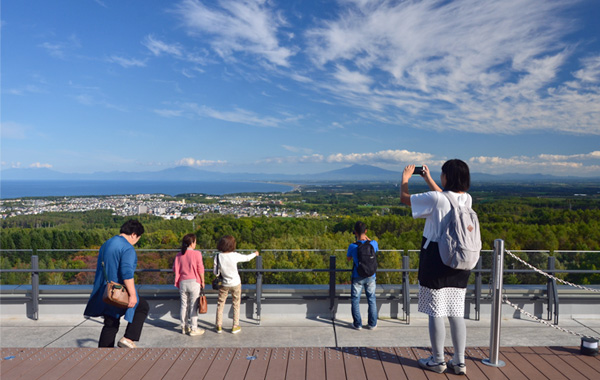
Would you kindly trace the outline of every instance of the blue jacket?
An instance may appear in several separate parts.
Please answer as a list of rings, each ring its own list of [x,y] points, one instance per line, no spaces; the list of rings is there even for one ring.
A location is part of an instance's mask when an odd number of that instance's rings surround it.
[[[136,307],[126,309],[120,308],[106,304],[102,299],[106,286],[106,280],[102,265],[103,261],[108,280],[124,284],[124,279],[133,279],[135,270],[137,265],[137,255],[134,248],[124,237],[117,235],[105,242],[100,249],[98,258],[93,290],[84,312],[84,316],[94,317],[103,316],[109,316],[117,319],[124,315],[127,322],[132,322]]]

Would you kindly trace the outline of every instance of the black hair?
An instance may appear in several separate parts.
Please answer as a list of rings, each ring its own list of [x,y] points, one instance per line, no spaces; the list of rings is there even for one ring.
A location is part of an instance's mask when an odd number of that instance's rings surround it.
[[[357,221],[355,224],[354,228],[354,232],[359,235],[361,235],[365,233],[367,229],[367,227],[365,223],[361,221]]]
[[[465,192],[469,190],[470,186],[470,174],[468,165],[463,161],[459,159],[452,159],[445,162],[442,167],[442,172],[445,176],[446,180],[446,184],[443,190],[447,190],[457,192]]]
[[[120,234],[130,235],[135,234],[139,237],[145,232],[143,225],[137,220],[133,219],[127,221],[121,226],[120,230]]]
[[[182,242],[180,251],[182,255],[184,255],[187,249],[195,242],[196,242],[196,235],[194,234],[187,234],[182,238]]]

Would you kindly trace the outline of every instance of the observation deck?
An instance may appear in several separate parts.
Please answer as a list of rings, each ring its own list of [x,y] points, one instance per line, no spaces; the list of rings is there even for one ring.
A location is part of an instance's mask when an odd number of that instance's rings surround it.
[[[1,285],[0,290],[0,372],[2,379],[134,378],[345,379],[420,379],[453,377],[448,373],[441,375],[419,369],[416,360],[430,355],[427,316],[416,312],[417,286],[409,283],[377,285],[378,327],[374,330],[353,330],[350,309],[350,286],[336,282],[336,273],[348,270],[338,268],[334,259],[329,268],[317,269],[329,273],[331,281],[328,285],[275,285],[262,283],[261,274],[267,273],[257,261],[256,268],[243,270],[257,275],[255,284],[243,284],[241,312],[241,334],[230,334],[231,322],[230,298],[225,308],[223,335],[214,331],[216,292],[207,287],[208,313],[199,316],[199,326],[207,330],[201,337],[184,336],[179,329],[179,293],[172,285],[138,285],[138,293],[149,301],[150,311],[137,349],[96,349],[102,325],[102,318],[83,318],[83,311],[91,290],[91,285],[35,285],[35,274],[44,273],[42,269],[31,269],[33,283],[24,285]],[[501,307],[500,359],[507,365],[500,368],[485,366],[481,360],[489,357],[492,302],[487,288],[476,282],[468,287],[465,311],[467,330],[467,378],[600,379],[600,357],[580,355],[581,335],[600,337],[600,295],[557,284],[504,285],[504,295],[523,311],[518,311],[506,304]],[[451,357],[451,338],[448,330],[446,337],[447,359]],[[403,269],[392,269],[406,275],[415,270],[403,265]],[[362,315],[366,318],[366,302],[363,296],[361,304]],[[530,313],[546,324],[531,319],[523,313]],[[560,331],[547,325],[557,325],[569,332]],[[122,323],[118,338],[123,334],[126,323]],[[482,274],[490,269],[480,268]]]

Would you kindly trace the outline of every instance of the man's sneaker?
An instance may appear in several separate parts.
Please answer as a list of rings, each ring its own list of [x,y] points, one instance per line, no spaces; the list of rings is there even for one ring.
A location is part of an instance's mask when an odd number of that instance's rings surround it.
[[[438,363],[432,362],[433,358],[432,356],[427,358],[421,359],[418,360],[418,364],[421,368],[438,373],[442,373],[446,370],[447,366],[445,362]]]
[[[206,330],[199,328],[196,329],[191,329],[188,333],[189,336],[199,336],[204,334]]]
[[[134,342],[124,337],[117,342],[118,347],[125,348],[136,348],[136,346]]]
[[[367,326],[366,328],[370,330],[375,330],[377,327],[377,325],[373,326],[367,325]]]
[[[239,326],[234,326],[232,329],[232,334],[235,334],[241,332],[241,327]]]
[[[216,329],[216,333],[221,334],[222,332],[222,328],[221,326],[217,326]]]
[[[458,364],[454,364],[451,359],[447,364],[448,368],[456,374],[459,375],[466,375],[466,366],[464,363]]]
[[[361,325],[357,325],[359,326],[353,324],[352,327],[356,330],[362,330],[362,326]]]

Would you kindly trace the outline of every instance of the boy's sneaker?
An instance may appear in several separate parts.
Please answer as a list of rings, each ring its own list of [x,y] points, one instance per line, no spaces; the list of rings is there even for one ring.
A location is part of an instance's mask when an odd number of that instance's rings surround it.
[[[358,325],[358,326],[353,324],[352,327],[356,330],[362,330],[362,326]]]
[[[377,327],[377,325],[373,326],[367,325],[367,326],[366,328],[370,330],[375,330]]]
[[[433,358],[431,355],[430,357],[418,360],[418,364],[421,368],[438,373],[442,373],[446,370],[447,366],[445,362],[438,363],[432,362]]]
[[[217,326],[216,329],[216,333],[221,334],[222,332],[222,328],[221,326]]]
[[[232,329],[232,334],[235,334],[241,332],[241,327],[239,326],[234,326]]]
[[[188,334],[191,336],[199,336],[204,334],[205,330],[200,328],[196,328],[198,329],[191,329]]]
[[[466,366],[464,363],[456,364],[453,363],[451,359],[447,364],[448,368],[456,374],[459,375],[466,375]]]

